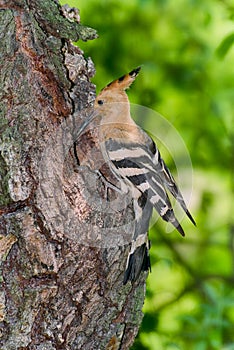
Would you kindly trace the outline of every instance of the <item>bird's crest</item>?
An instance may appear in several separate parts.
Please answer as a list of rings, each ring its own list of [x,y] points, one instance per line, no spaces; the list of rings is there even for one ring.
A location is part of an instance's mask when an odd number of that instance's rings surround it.
[[[103,91],[106,89],[112,88],[115,89],[125,90],[130,87],[130,86],[133,82],[139,73],[141,67],[137,67],[137,68],[133,70],[127,74],[113,81],[106,86],[102,91]]]

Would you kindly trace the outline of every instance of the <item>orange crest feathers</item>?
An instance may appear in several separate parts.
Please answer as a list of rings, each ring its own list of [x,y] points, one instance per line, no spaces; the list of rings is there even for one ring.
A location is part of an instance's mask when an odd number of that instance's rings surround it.
[[[137,67],[137,68],[131,71],[131,72],[108,84],[103,90],[111,88],[116,89],[125,90],[130,87],[130,86],[133,82],[137,76],[141,68],[142,67]]]

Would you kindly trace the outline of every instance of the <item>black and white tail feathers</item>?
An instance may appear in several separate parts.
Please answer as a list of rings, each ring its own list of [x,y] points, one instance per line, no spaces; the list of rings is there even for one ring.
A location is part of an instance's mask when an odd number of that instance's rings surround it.
[[[130,253],[128,258],[127,267],[125,271],[124,276],[123,284],[125,284],[129,281],[133,282],[137,280],[139,276],[141,271],[147,271],[151,268],[150,261],[149,252],[149,248],[147,245],[147,243],[143,243],[143,244],[137,247],[134,251],[134,252]]]

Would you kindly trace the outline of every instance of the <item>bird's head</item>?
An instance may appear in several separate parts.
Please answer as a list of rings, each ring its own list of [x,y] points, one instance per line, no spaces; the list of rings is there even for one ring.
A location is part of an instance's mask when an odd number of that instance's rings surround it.
[[[125,91],[133,82],[137,76],[141,68],[140,66],[129,73],[110,83],[100,92],[96,98],[94,106],[95,110],[100,114],[104,116],[108,116],[112,115],[111,118],[116,119],[118,119],[120,114],[128,116],[130,112],[129,102],[128,97]],[[113,114],[116,114],[116,118],[115,117]]]

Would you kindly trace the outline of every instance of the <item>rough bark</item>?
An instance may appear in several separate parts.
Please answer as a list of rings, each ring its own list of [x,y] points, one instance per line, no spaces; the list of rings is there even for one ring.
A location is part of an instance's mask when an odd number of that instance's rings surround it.
[[[141,311],[144,299],[144,275],[136,284],[123,286],[122,282],[128,251],[128,244],[132,230],[132,203],[124,205],[126,199],[117,194],[114,207],[105,200],[102,179],[85,167],[78,167],[73,145],[80,124],[87,116],[95,94],[90,78],[95,74],[91,60],[85,60],[79,48],[72,45],[69,40],[86,40],[95,38],[95,31],[77,23],[78,16],[75,10],[61,9],[55,1],[0,0],[0,191],[0,346],[2,350],[28,349],[32,350],[73,349],[129,349],[137,333],[142,317]],[[91,142],[96,153],[95,131],[90,140],[90,133],[83,138],[83,147],[90,147]],[[116,210],[120,202],[120,210]]]

